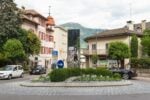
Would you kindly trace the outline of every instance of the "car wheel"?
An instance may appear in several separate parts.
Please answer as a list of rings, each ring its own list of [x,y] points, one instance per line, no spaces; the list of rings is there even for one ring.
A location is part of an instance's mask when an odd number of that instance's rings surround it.
[[[22,74],[21,73],[20,78],[23,78],[25,76]]]
[[[123,79],[128,80],[129,79],[129,75],[127,74],[123,74]]]
[[[8,80],[11,80],[12,79],[12,75],[9,75],[8,78]]]

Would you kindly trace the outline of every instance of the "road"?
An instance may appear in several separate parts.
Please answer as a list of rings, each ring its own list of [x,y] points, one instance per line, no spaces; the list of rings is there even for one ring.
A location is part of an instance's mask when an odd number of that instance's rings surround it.
[[[0,84],[10,83],[15,82],[20,82],[30,80],[34,78],[39,77],[39,75],[33,75],[25,74],[23,78],[14,78],[10,80],[5,79],[1,79],[0,82]]]
[[[96,95],[92,96],[94,95],[90,96],[91,95],[87,96],[82,95],[74,96],[75,95],[69,96],[23,96],[7,95],[0,95],[0,100],[149,100],[150,96],[150,94],[139,94],[141,95],[137,94],[133,94],[135,95],[119,95],[115,96],[117,95],[113,96],[100,96]]]
[[[18,78],[10,80],[0,80],[0,100],[149,100],[150,96],[150,82],[136,80],[132,80],[133,84],[133,85],[127,86],[123,86],[105,87],[89,87],[85,88],[81,87],[75,88],[55,87],[24,87],[20,86],[20,83],[28,81],[33,78],[37,77],[39,76],[31,75],[33,76],[27,75],[25,75],[25,77],[21,79],[22,78]]]

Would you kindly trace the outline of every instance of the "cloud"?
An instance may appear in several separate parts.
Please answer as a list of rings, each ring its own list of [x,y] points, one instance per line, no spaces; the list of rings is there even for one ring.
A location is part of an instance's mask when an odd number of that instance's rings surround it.
[[[150,12],[149,8],[150,2],[149,0],[129,0],[131,1],[125,0],[15,0],[15,1],[18,5],[19,6],[24,6],[28,9],[34,9],[38,11],[43,14],[43,15],[48,16],[48,6],[52,6],[51,11],[52,15],[55,19],[57,24],[62,24],[68,22],[77,22],[83,25],[88,27],[99,28],[114,28],[121,27],[125,25],[127,20],[131,20],[131,19],[136,22],[139,22],[144,19],[149,20],[150,18]],[[130,17],[130,6],[132,9],[132,17]],[[131,6],[129,5],[132,4]]]

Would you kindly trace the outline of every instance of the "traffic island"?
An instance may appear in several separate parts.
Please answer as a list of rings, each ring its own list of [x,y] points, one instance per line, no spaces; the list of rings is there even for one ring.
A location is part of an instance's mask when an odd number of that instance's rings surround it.
[[[97,82],[93,81],[95,82],[48,82],[50,83],[46,82],[47,83],[41,82],[36,82],[38,83],[30,82],[25,82],[20,84],[21,86],[28,87],[105,87],[120,86],[125,86],[132,85],[132,82],[128,80],[124,80],[120,81],[114,81],[108,82],[110,81],[104,82],[105,81]]]

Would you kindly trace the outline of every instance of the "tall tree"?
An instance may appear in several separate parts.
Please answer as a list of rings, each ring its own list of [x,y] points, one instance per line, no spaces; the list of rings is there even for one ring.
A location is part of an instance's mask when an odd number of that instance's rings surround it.
[[[7,58],[8,59],[10,59],[8,60],[12,62],[10,63],[15,63],[23,61],[25,58],[25,54],[22,43],[18,40],[14,39],[8,39],[10,40],[6,40],[8,41],[4,44],[3,49]]]
[[[93,63],[93,64],[97,64],[98,59],[98,55],[97,54],[93,54],[91,58],[91,59]]]
[[[150,30],[145,30],[144,32],[144,36],[142,38],[141,43],[143,51],[143,54],[149,57],[150,57]]]
[[[138,56],[138,40],[136,35],[133,35],[131,41],[131,57],[137,58]]]
[[[21,18],[20,13],[14,2],[14,0],[0,0],[0,50],[2,49],[2,45],[9,39],[12,38],[16,38],[18,35],[18,31],[16,30],[20,27],[21,23]]]
[[[26,50],[29,55],[34,55],[39,54],[41,46],[41,42],[40,39],[35,35],[37,34],[35,34],[31,31],[29,29],[27,37],[27,42],[25,43],[29,44],[27,46],[27,50]]]
[[[124,68],[124,60],[125,58],[129,58],[130,54],[129,48],[128,45],[122,42],[114,42],[110,43],[108,51],[108,54],[111,59],[117,60],[119,66],[119,60],[121,63],[121,68]]]
[[[30,31],[28,31],[24,29],[20,28],[18,32],[20,33],[18,37],[18,38],[21,42],[23,45],[23,47],[27,56],[29,57],[31,55],[39,54],[41,46],[41,42],[37,36],[36,35],[36,34],[29,30]]]

